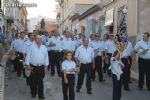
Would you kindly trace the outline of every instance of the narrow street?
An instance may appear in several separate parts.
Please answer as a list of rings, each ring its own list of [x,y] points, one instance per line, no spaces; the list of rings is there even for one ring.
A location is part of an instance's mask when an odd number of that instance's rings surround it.
[[[12,63],[7,63],[6,66],[7,66],[6,69],[5,83],[4,96],[5,97],[4,100],[38,100],[38,98],[32,99],[30,95],[30,91],[28,86],[26,86],[26,83],[24,78],[23,77],[19,78],[16,77],[16,73],[12,71],[12,66],[9,65]],[[110,78],[105,75],[106,82],[102,83],[100,83],[96,80],[97,81],[93,82],[93,95],[89,95],[86,93],[86,89],[84,84],[83,87],[80,93],[76,93],[76,100],[112,100],[112,82]],[[50,76],[49,72],[45,74],[47,75],[46,76],[44,80],[45,88],[45,95],[46,99],[44,100],[63,100],[61,84],[61,78],[57,77],[57,75],[56,75],[53,77]],[[121,100],[149,100],[150,96],[150,92],[145,89],[144,89],[141,91],[138,90],[137,86],[137,82],[133,82],[130,87],[131,87],[131,91],[129,92],[127,92],[123,90],[123,95]],[[76,78],[77,80],[77,77]]]

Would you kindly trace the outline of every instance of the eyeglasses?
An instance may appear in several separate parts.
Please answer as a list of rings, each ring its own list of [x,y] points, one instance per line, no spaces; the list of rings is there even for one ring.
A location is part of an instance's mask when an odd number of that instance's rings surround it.
[[[99,37],[97,34],[95,37]]]

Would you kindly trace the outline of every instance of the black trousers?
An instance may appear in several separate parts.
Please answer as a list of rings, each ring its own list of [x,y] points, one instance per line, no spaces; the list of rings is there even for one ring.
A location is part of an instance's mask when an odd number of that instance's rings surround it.
[[[48,51],[49,61],[48,71],[49,69],[50,71],[51,65],[52,53],[51,51]]]
[[[117,80],[117,76],[113,74],[112,76],[113,84],[113,100],[120,100],[121,98],[121,94],[122,94],[121,90],[122,88],[122,84],[123,76],[121,74],[120,80]]]
[[[128,64],[129,60],[128,58],[122,58],[121,60],[124,65],[123,72],[123,81],[124,89],[128,89],[129,88],[130,74],[130,66],[129,62]]]
[[[92,75],[92,79],[95,80],[95,73],[97,70],[98,73],[99,81],[102,81],[103,80],[103,76],[102,63],[102,56],[99,56],[95,57],[95,69],[93,69]]]
[[[107,73],[110,77],[111,73],[111,70],[109,69],[110,65],[110,60],[112,56],[112,54],[111,53],[107,53],[108,57],[109,55],[108,59],[108,63],[105,62],[104,65],[104,69],[103,67],[104,72],[108,72]],[[107,59],[107,58],[106,57],[106,59]]]
[[[143,88],[145,77],[146,75],[146,84],[148,89],[150,89],[150,59],[146,59],[140,58],[138,59],[139,69],[139,82],[138,86],[139,88]]]
[[[67,74],[68,84],[65,84],[64,79],[64,77],[62,77],[62,84],[63,96],[64,100],[75,100],[75,94],[74,90],[75,84],[75,75],[73,74]],[[69,97],[68,94],[68,88],[69,90]]]
[[[25,69],[23,67],[23,61],[20,60],[23,60],[23,54],[18,52],[17,51],[17,56],[14,61],[16,62],[14,62],[16,67],[17,72],[17,76],[20,77],[21,75],[22,72],[23,74],[23,76],[26,77],[25,73]]]
[[[131,73],[132,61],[132,57],[130,56],[128,57],[130,64],[129,63],[130,73],[129,71],[130,81],[131,79]]]
[[[43,80],[45,76],[45,73],[44,66],[35,66],[31,65],[32,68],[33,66],[33,71],[31,72],[30,79],[30,84],[31,94],[32,96],[36,96],[37,94],[37,92],[39,97],[44,96],[44,87]]]
[[[85,72],[87,76],[86,77],[86,84],[87,90],[88,92],[92,90],[91,85],[92,72],[93,68],[92,67],[92,63],[88,63],[90,64],[81,64],[80,71],[78,75],[77,88],[77,89],[81,89],[81,87],[82,87],[85,74]]]
[[[16,58],[12,61],[14,66],[14,70],[16,73],[17,69],[17,59]]]
[[[61,54],[62,53],[55,51],[51,51],[51,58],[52,56],[51,61],[51,75],[53,76],[55,73],[55,66],[57,69],[58,76],[62,75],[60,73],[60,68],[61,70],[60,66]]]

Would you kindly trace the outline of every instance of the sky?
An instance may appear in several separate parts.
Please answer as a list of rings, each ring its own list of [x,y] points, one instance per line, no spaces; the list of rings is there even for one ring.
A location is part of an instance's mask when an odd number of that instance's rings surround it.
[[[28,17],[28,19],[31,18],[35,17],[40,16],[46,17],[54,19],[56,18],[55,5],[58,3],[54,1],[56,0],[20,0],[23,1],[25,3],[30,3],[28,4],[32,3],[36,3],[37,5],[37,7],[27,7]]]

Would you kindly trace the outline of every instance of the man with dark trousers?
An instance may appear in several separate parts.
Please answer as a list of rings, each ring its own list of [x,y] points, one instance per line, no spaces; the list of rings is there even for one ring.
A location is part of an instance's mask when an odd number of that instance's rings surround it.
[[[60,66],[61,52],[61,37],[60,37],[58,32],[56,31],[58,30],[55,30],[52,37],[50,38],[48,42],[48,46],[50,49],[50,53],[49,54],[50,58],[51,62],[50,60],[51,64],[51,75],[54,76],[55,72],[55,65],[57,69],[58,76],[60,76]]]
[[[124,90],[129,91],[130,91],[129,85],[130,79],[130,71],[131,65],[130,67],[131,62],[129,58],[130,58],[132,51],[132,45],[130,41],[128,41],[127,46],[123,52],[121,54],[121,60],[124,65],[123,72],[123,80]]]
[[[143,88],[145,76],[146,76],[146,82],[147,88],[150,92],[150,42],[149,37],[150,39],[150,34],[147,32],[146,31],[143,35],[143,40],[137,42],[136,46],[135,44],[134,52],[137,53],[138,53],[138,57],[139,71],[139,81],[138,86],[139,90],[142,90]]]
[[[94,50],[95,64],[95,69],[93,69],[92,76],[92,80],[95,81],[95,73],[97,70],[98,74],[99,82],[104,82],[105,80],[103,78],[102,61],[102,56],[104,49],[104,42],[100,40],[100,36],[97,32],[94,36],[95,36],[95,38],[90,44],[91,46]]]
[[[110,65],[110,60],[112,56],[112,55],[116,49],[116,48],[113,38],[114,40],[114,35],[112,32],[110,35],[109,33],[109,38],[107,42],[105,44],[105,60],[107,60],[106,66],[106,70],[104,72],[108,71],[107,72],[107,73],[110,77],[111,75],[111,70],[109,69]]]
[[[35,42],[30,46],[28,51],[27,54],[25,62],[26,66],[27,64],[27,69],[30,70],[31,70],[30,80],[30,84],[31,94],[32,98],[35,98],[38,92],[39,99],[43,99],[45,98],[44,95],[44,88],[43,79],[45,76],[45,71],[47,71],[47,68],[49,64],[48,53],[47,48],[43,45],[42,44],[42,39],[40,35],[36,35],[35,38]]]
[[[79,67],[79,71],[77,85],[76,89],[77,88],[76,92],[80,92],[81,87],[82,87],[85,74],[87,75],[86,83],[87,91],[88,94],[92,94],[92,88],[91,83],[92,71],[94,67],[95,69],[94,58],[94,50],[93,48],[89,46],[89,38],[83,38],[83,45],[82,45],[79,47],[77,49],[75,53],[75,56],[77,64]]]
[[[25,32],[20,32],[20,37],[15,41],[14,46],[16,54],[16,59],[15,60],[17,72],[17,76],[20,77],[21,75],[22,72],[24,77],[25,77],[25,71],[23,69],[23,63],[25,51],[25,44],[26,40],[25,39]]]

